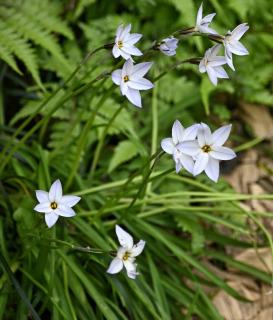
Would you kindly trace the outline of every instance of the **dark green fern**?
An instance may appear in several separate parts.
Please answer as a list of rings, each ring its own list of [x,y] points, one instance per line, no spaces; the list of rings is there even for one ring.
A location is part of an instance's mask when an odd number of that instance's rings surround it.
[[[42,48],[57,61],[55,71],[59,74],[66,75],[70,73],[72,67],[64,55],[61,47],[58,42],[57,33],[69,39],[73,39],[73,34],[65,22],[61,20],[60,16],[55,4],[49,1],[29,0],[22,1],[16,0],[14,1],[8,1],[3,4],[0,3],[0,59],[4,60],[12,69],[21,74],[22,72],[19,68],[16,62],[16,58],[24,63],[25,67],[31,74],[36,83],[41,87],[42,86],[39,74],[39,67],[43,68],[40,61],[37,49]]]

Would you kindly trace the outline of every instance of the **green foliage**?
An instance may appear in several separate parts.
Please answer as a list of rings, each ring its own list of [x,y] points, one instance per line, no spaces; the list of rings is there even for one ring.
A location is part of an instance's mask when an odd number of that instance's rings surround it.
[[[73,39],[73,35],[67,24],[58,17],[59,11],[54,3],[47,1],[42,2],[38,0],[31,1],[25,0],[23,1],[17,0],[0,4],[0,15],[1,19],[0,28],[0,57],[12,67],[16,72],[21,73],[14,59],[14,56],[23,61],[26,67],[38,85],[42,86],[38,70],[39,69],[37,53],[34,44],[40,46],[51,54],[58,61],[59,65],[56,71],[64,69],[67,76],[72,70],[67,60],[63,55],[61,47],[53,35],[53,33],[58,33],[70,39]]]
[[[134,59],[137,63],[145,59],[155,62],[147,77],[152,81],[157,75],[167,71],[158,81],[153,94],[149,91],[142,94],[143,109],[134,108],[120,93],[119,88],[113,85],[109,75],[112,70],[120,67],[122,62],[113,58],[110,50],[102,50],[93,55],[79,67],[69,81],[65,81],[86,55],[98,47],[113,42],[117,26],[121,23],[132,23],[132,32],[144,33],[138,47],[145,52],[155,40],[161,40],[176,30],[194,25],[200,1],[184,0],[97,1],[91,0],[69,1],[9,0],[0,3],[0,56],[2,60],[0,78],[0,248],[20,286],[41,318],[60,319],[195,319],[206,320],[222,319],[212,302],[213,296],[204,290],[209,285],[214,291],[223,290],[238,299],[244,299],[208,267],[207,261],[223,271],[230,267],[261,282],[271,284],[271,275],[234,259],[226,248],[246,249],[255,246],[272,246],[272,241],[262,223],[261,213],[244,209],[239,203],[251,197],[235,193],[222,177],[217,185],[202,175],[195,178],[183,172],[178,175],[173,172],[173,159],[166,155],[151,159],[152,154],[160,149],[160,139],[171,136],[171,126],[176,118],[186,126],[202,121],[216,127],[224,121],[236,121],[236,108],[241,100],[273,106],[272,81],[272,9],[269,1],[237,0],[228,1],[210,0],[203,4],[205,14],[217,11],[213,27],[223,34],[241,22],[249,21],[250,31],[241,40],[249,50],[250,56],[234,58],[236,74],[227,69],[231,80],[224,80],[216,87],[211,86],[206,74],[198,73],[198,66],[185,64],[171,70],[173,63],[191,57],[202,56],[211,43],[205,38],[181,38],[176,57],[167,57],[157,52]],[[34,189],[47,190],[52,182],[58,178],[62,181],[65,193],[77,194],[83,198],[76,208],[77,216],[70,219],[61,218],[53,229],[46,229],[43,215],[32,211],[36,203]],[[117,223],[130,232],[135,240],[144,239],[147,243],[143,254],[137,258],[140,275],[135,282],[127,278],[124,272],[111,276],[105,272],[112,258],[110,251],[116,250],[118,245],[114,228]],[[29,310],[18,297],[6,274],[0,273],[0,319],[29,319]],[[245,143],[250,139],[243,127],[243,134],[233,131],[234,143]],[[261,198],[273,200],[271,195],[260,195]],[[90,248],[100,249],[101,253],[93,253]],[[272,213],[262,213],[270,218]],[[259,227],[252,229],[253,222]]]

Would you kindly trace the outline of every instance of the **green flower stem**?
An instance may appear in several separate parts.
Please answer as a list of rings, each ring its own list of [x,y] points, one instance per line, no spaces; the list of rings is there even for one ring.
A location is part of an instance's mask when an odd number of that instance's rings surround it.
[[[86,189],[81,190],[76,192],[73,192],[73,195],[83,196],[84,195],[88,195],[100,192],[122,187],[123,186],[127,183],[128,179],[123,179],[118,181],[107,183],[94,187]],[[158,172],[153,172],[150,177],[150,181],[152,179],[158,178],[157,177],[162,175],[165,171],[156,171]],[[132,179],[132,183],[137,183],[141,182],[142,178],[143,178],[142,175],[138,175],[140,176],[137,176]]]
[[[167,66],[166,70],[161,73],[153,79],[153,81],[154,83],[161,79],[164,76],[169,72],[186,63],[195,64],[199,63],[202,58],[198,57],[196,58],[192,58],[176,62],[168,67]]]
[[[123,103],[116,111],[108,122],[104,129],[101,137],[100,138],[95,151],[93,161],[91,167],[91,178],[94,173],[99,160],[104,141],[107,135],[107,133],[109,129],[117,117],[124,107],[125,105],[125,103]]]
[[[151,149],[151,155],[155,154],[157,149],[157,143],[158,143],[157,139],[158,135],[158,102],[157,98],[158,90],[158,84],[155,84],[152,95],[152,130]],[[149,193],[151,190],[152,186],[152,182],[149,182],[147,186],[147,192]],[[152,160],[150,166],[152,168],[156,159]]]
[[[137,193],[136,194],[128,207],[127,211],[128,213],[130,209],[134,204],[140,195],[145,191],[147,184],[149,180],[150,175],[151,175],[156,164],[164,154],[164,152],[163,151],[159,151],[156,156],[155,160],[152,165],[150,169],[147,173],[146,176],[143,177],[143,181],[139,188]]]

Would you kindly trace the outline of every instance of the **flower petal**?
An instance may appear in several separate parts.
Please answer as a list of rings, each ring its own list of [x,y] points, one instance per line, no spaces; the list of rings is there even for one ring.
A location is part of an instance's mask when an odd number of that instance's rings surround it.
[[[201,33],[208,34],[218,35],[218,33],[213,29],[207,26],[207,24],[203,25],[202,24],[198,27],[198,31]]]
[[[135,257],[141,254],[145,246],[145,242],[144,240],[140,240],[136,245],[134,245],[130,252],[131,253],[130,255],[131,257]]]
[[[212,13],[206,16],[202,19],[201,24],[207,24],[211,23],[211,22],[216,14],[217,13]]]
[[[128,44],[124,44],[124,45],[121,50],[126,53],[130,55],[141,56],[142,54],[142,53],[139,49],[132,45]]]
[[[210,56],[214,58],[213,59],[216,57],[221,48],[221,44],[218,44],[214,45],[214,46],[210,48]]]
[[[123,263],[122,260],[116,257],[116,258],[113,259],[108,268],[106,272],[110,274],[115,274],[121,271],[123,267]]]
[[[201,73],[205,73],[206,71],[206,69],[205,58],[204,58],[200,61],[199,66],[199,72]]]
[[[176,173],[180,173],[179,172],[183,167],[179,159],[176,161],[175,162],[175,167]]]
[[[243,23],[239,25],[232,31],[232,33],[231,34],[233,39],[238,40],[240,39],[249,28],[248,24],[247,23]]]
[[[134,69],[130,76],[130,80],[135,80],[144,77],[144,75],[148,72],[151,67],[153,63],[154,62],[144,62],[142,63],[136,64],[134,67]]]
[[[120,54],[120,50],[116,44],[113,46],[112,53],[115,58],[118,58],[119,57],[121,53]]]
[[[202,20],[203,7],[203,3],[202,2],[198,10],[196,21],[196,26],[199,26]]]
[[[128,85],[127,83],[129,82],[125,82],[122,80],[120,84],[120,89],[121,93],[123,96],[126,95],[129,88],[128,89]]]
[[[200,124],[195,124],[189,127],[184,130],[183,139],[183,141],[192,140],[196,139],[199,127],[200,127]]]
[[[64,217],[71,217],[76,215],[75,211],[70,207],[66,205],[62,204],[59,204],[57,209],[55,210],[59,210],[55,213],[57,214]]]
[[[179,143],[180,141],[181,143],[183,139],[184,129],[181,123],[179,122],[181,121],[176,120],[173,125],[172,128],[172,138],[175,145]]]
[[[72,195],[67,195],[63,196],[60,202],[60,203],[65,205],[71,207],[75,206],[81,199],[81,197]]]
[[[210,156],[214,158],[214,159],[223,160],[230,160],[236,157],[236,156],[235,152],[231,149],[226,147],[218,146],[214,147],[213,146],[213,151],[210,152]]]
[[[208,76],[212,84],[216,86],[218,82],[217,76],[215,71],[214,68],[210,67],[209,66],[208,64],[207,67],[208,68],[206,68]]]
[[[193,173],[194,162],[192,157],[184,154],[181,154],[181,155],[179,159],[182,165],[189,173]]]
[[[225,70],[222,66],[217,66],[219,67],[214,67],[214,71],[215,71],[217,77],[220,78],[224,79],[228,79],[229,77]]]
[[[200,147],[197,141],[195,140],[191,141],[184,141],[178,144],[176,147],[178,149],[183,153],[190,156],[194,156],[198,154],[200,151]]]
[[[203,147],[205,145],[210,145],[212,142],[212,136],[210,128],[206,124],[202,123],[201,123],[198,130],[197,137],[198,142],[200,147]]]
[[[138,90],[134,89],[128,87],[128,89],[125,95],[126,95],[126,96],[131,103],[140,108],[142,107],[141,98],[140,92]]]
[[[129,75],[131,75],[134,69],[134,67],[133,63],[129,58],[124,64],[122,70],[122,78],[124,78],[126,76],[130,76],[130,78],[132,77]]]
[[[212,137],[212,142],[214,146],[222,146],[227,140],[230,134],[230,133],[232,126],[233,125],[229,124],[221,127],[213,132]]]
[[[132,236],[120,227],[121,226],[116,225],[115,229],[117,237],[118,237],[119,242],[121,246],[126,248],[130,250],[133,248],[133,240]]]
[[[133,34],[130,34],[126,40],[126,42],[132,45],[133,45],[139,41],[142,37],[144,35],[136,33],[131,33]]]
[[[232,41],[229,45],[229,50],[234,54],[241,56],[248,55],[249,53],[247,49],[243,44],[238,41]]]
[[[166,138],[161,141],[161,147],[165,152],[169,154],[173,154],[174,150],[174,144],[172,138]]]
[[[127,61],[127,60],[131,60],[131,55],[124,51],[125,50],[119,49],[120,50],[120,54],[122,57],[123,58]]]
[[[122,40],[126,37],[129,32],[130,34],[131,28],[131,24],[128,24],[123,30],[120,35],[120,39]]]
[[[37,190],[35,191],[37,200],[41,203],[45,202],[49,202],[49,196],[48,192],[41,190]]]
[[[209,155],[207,153],[201,152],[197,157],[196,161],[194,165],[193,171],[193,175],[195,176],[201,173],[206,167],[209,159]]]
[[[229,45],[225,45],[225,57],[228,65],[234,72],[235,70],[233,63],[232,54],[229,49]]]
[[[223,56],[214,56],[212,60],[208,62],[208,66],[211,67],[215,67],[226,64],[227,62],[225,57]]]
[[[136,269],[137,265],[129,259],[123,262],[127,272],[127,276],[132,279],[135,279],[138,274],[136,271]]]
[[[117,29],[116,34],[116,38],[118,38],[119,39],[123,31],[123,25],[120,25]]]
[[[217,182],[219,177],[219,160],[214,159],[211,157],[210,156],[207,165],[205,169],[205,172],[210,179],[215,182]]]
[[[52,211],[53,212],[47,213],[45,215],[45,221],[49,229],[50,228],[57,222],[57,221],[59,217],[59,216]]]
[[[111,75],[112,79],[112,80],[116,85],[120,85],[122,80],[122,70],[120,69],[116,69],[118,70],[113,71]]]
[[[48,213],[52,211],[52,208],[50,206],[50,202],[42,202],[44,203],[40,203],[34,207],[34,210],[41,213]]]
[[[132,80],[128,81],[128,86],[133,89],[140,90],[147,90],[153,88],[154,86],[150,81],[144,78],[140,78],[136,80]]]
[[[51,186],[49,192],[49,199],[51,202],[55,202],[54,201],[58,203],[61,200],[62,196],[62,186],[60,181],[58,178]]]

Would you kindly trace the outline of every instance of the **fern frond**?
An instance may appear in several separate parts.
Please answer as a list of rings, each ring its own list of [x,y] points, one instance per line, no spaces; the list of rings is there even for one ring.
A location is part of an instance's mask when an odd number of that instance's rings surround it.
[[[37,84],[42,88],[43,88],[39,75],[38,68],[37,57],[35,51],[31,46],[26,40],[21,38],[13,29],[9,28],[7,24],[3,21],[0,21],[0,39],[1,47],[6,49],[6,51],[13,52],[15,56],[22,60],[26,67],[30,72]]]
[[[73,39],[73,34],[66,23],[62,21],[58,14],[60,14],[61,6],[57,3],[46,0],[14,0],[12,1],[8,0],[4,3],[0,3],[0,58],[10,65],[15,71],[20,72],[16,64],[14,57],[22,60],[28,70],[29,70],[37,84],[42,87],[38,71],[43,60],[38,61],[38,59],[34,45],[38,45],[51,54],[50,56],[57,62],[53,65],[55,70],[59,74],[66,76],[71,73],[73,67],[68,61],[64,55],[61,47],[58,42],[54,33],[63,35],[69,39]]]
[[[68,62],[62,53],[61,47],[59,45],[52,35],[48,31],[41,28],[40,25],[33,20],[29,20],[27,16],[23,15],[22,12],[18,12],[9,17],[9,18],[6,22],[9,27],[17,31],[19,35],[23,38],[31,40],[38,45],[39,45],[49,51],[62,65],[66,69],[67,73],[71,72],[71,68]]]
[[[23,2],[22,11],[27,18],[31,20],[32,19],[35,23],[39,24],[42,28],[51,32],[59,33],[60,34],[71,40],[75,37],[72,32],[65,22],[58,17],[57,15],[61,13],[60,10],[61,7],[56,3],[45,1],[36,0],[31,2],[31,6],[27,1]]]
[[[18,73],[22,75],[22,73],[19,69],[17,65],[15,60],[14,59],[11,51],[5,46],[1,43],[1,37],[0,39],[0,59],[4,60],[7,64],[11,66],[11,68],[15,70]]]

